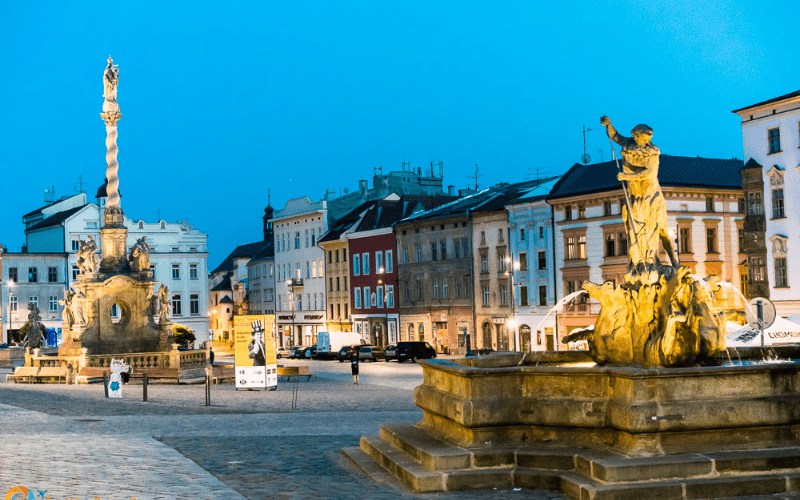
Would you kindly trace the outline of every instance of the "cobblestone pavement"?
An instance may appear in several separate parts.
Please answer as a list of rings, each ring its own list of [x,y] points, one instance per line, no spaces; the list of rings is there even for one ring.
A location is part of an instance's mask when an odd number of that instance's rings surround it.
[[[553,492],[523,490],[487,491],[414,495],[392,479],[377,484],[340,455],[340,448],[357,445],[361,435],[377,435],[380,423],[412,423],[421,420],[421,411],[414,405],[412,388],[421,382],[421,368],[415,364],[378,363],[362,364],[361,384],[353,387],[347,363],[284,360],[284,365],[308,364],[319,380],[298,383],[298,409],[291,409],[292,383],[280,383],[278,391],[236,391],[232,385],[213,386],[211,407],[204,406],[204,386],[149,385],[147,402],[142,402],[142,386],[123,386],[123,399],[104,399],[102,385],[0,384],[0,428],[3,432],[0,454],[0,496],[17,484],[45,492],[43,498],[122,500],[169,499],[362,498],[446,498],[471,500],[511,498],[564,499]]]

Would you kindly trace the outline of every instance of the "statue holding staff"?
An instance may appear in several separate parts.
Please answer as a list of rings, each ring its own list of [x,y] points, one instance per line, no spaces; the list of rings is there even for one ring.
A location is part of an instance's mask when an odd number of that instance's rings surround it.
[[[629,251],[629,266],[636,269],[639,264],[654,265],[659,251],[659,242],[663,246],[674,268],[679,265],[667,227],[667,214],[666,203],[658,179],[660,149],[651,142],[653,131],[648,125],[639,124],[632,131],[632,137],[625,137],[618,133],[607,116],[603,116],[600,123],[605,126],[609,138],[622,147],[623,168],[617,177],[620,182],[627,182],[628,206],[622,208],[622,217],[626,227],[630,244]]]
[[[103,82],[104,84],[104,94],[105,100],[116,103],[117,89],[119,74],[119,70],[118,65],[114,65],[111,57],[109,55],[108,64],[104,72]]]

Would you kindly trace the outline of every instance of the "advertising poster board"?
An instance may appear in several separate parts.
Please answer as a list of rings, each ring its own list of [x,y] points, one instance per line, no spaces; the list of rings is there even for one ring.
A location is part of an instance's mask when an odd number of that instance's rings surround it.
[[[235,355],[234,359],[236,379],[235,384],[236,389],[254,389],[277,388],[277,355],[273,329],[274,315],[239,315],[234,317],[234,335]]]

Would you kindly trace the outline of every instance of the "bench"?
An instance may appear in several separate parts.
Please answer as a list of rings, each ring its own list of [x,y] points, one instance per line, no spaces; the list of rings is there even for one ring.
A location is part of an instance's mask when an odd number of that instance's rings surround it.
[[[235,378],[235,370],[233,366],[227,365],[223,365],[219,366],[212,366],[212,383],[218,384],[226,380],[233,381]]]
[[[106,373],[109,378],[110,376],[110,370],[106,367],[81,367],[75,378],[75,383],[79,384],[97,382],[102,382],[104,373]]]
[[[148,376],[148,381],[155,379],[174,380],[179,384],[180,374],[177,368],[152,367],[147,369],[138,368],[134,368],[133,372],[130,374],[131,379],[143,379],[143,374],[146,372]]]
[[[6,378],[12,380],[16,383],[21,382],[35,383],[33,382],[41,382],[44,380],[55,379],[59,384],[62,378],[65,384],[69,382],[71,372],[70,368],[66,366],[52,367],[28,367],[24,366],[16,369],[13,375],[10,375]]]
[[[307,377],[307,381],[311,379],[312,375],[316,379],[316,374],[311,373],[308,366],[300,366],[296,367],[277,367],[277,378],[286,377],[287,380],[293,377],[300,377],[304,376]]]
[[[65,384],[69,383],[70,380],[71,370],[68,366],[60,366],[56,367],[41,367],[36,377],[38,380],[47,379],[55,379],[59,384],[62,378]]]
[[[17,383],[24,381],[30,383],[35,382],[40,369],[39,367],[29,367],[23,366],[16,369],[13,375],[10,375],[6,378],[12,380]]]

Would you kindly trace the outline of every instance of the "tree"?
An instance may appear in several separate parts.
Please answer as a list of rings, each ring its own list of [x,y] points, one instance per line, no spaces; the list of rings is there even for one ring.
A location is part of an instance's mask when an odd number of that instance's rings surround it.
[[[183,325],[177,324],[173,324],[172,328],[175,342],[176,343],[182,346],[188,347],[189,345],[193,344],[196,339],[196,337],[191,329]]]

